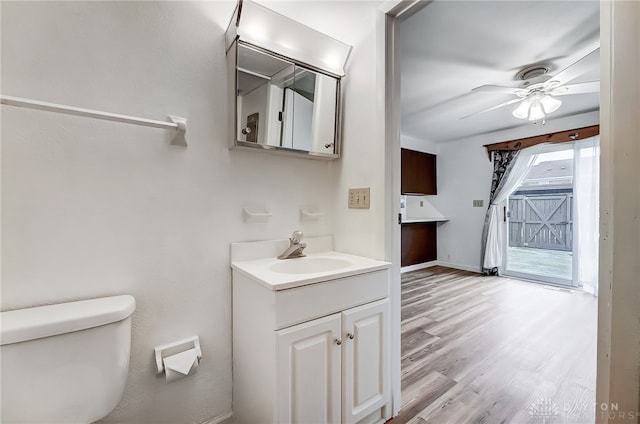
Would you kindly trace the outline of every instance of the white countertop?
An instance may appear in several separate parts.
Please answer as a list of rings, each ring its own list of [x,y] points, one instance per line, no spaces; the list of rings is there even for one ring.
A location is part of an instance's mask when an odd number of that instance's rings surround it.
[[[280,260],[274,257],[245,260],[231,261],[232,269],[245,275],[258,283],[271,290],[282,290],[307,285],[385,269],[390,267],[391,263],[353,255],[330,251],[309,253],[306,258],[329,258],[342,259],[351,263],[347,266],[334,270],[311,273],[287,273],[275,272],[269,268],[284,261],[303,261],[305,258],[297,258]]]
[[[401,224],[419,223],[428,222],[434,222],[449,221],[449,217],[436,217],[434,218],[408,218],[403,220]]]

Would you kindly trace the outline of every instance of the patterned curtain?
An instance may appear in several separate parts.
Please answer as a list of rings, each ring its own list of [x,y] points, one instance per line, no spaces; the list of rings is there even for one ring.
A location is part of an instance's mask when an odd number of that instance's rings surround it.
[[[499,269],[495,268],[488,269],[484,267],[484,260],[487,243],[490,215],[490,210],[496,196],[504,184],[512,168],[514,162],[520,151],[493,151],[493,166],[494,164],[490,195],[490,202],[486,213],[482,236],[481,257],[481,268],[484,274],[489,275],[497,275]]]

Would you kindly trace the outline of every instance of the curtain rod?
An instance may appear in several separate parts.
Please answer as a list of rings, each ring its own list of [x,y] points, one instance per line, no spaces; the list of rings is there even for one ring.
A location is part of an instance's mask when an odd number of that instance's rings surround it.
[[[187,119],[185,118],[169,115],[169,118],[172,122],[161,121],[124,115],[81,108],[15,97],[10,96],[0,95],[0,104],[66,114],[87,117],[104,120],[164,129],[172,129],[178,131],[171,141],[171,145],[187,146],[186,137]]]
[[[592,137],[599,134],[599,125],[595,125],[593,126],[585,127],[540,135],[531,137],[484,145],[486,147],[489,157],[490,162],[491,160],[491,152],[497,150],[518,150],[542,143],[551,143],[570,142]]]

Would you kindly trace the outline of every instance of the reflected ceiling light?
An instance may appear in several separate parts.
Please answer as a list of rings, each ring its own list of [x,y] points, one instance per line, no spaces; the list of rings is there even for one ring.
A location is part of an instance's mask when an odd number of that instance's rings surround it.
[[[323,63],[332,68],[338,67],[342,65],[342,58],[337,54],[327,54],[323,59]]]
[[[257,23],[252,26],[247,28],[246,31],[250,37],[254,40],[259,42],[263,42],[269,39],[268,29],[263,25]]]
[[[351,46],[289,18],[250,0],[238,0],[233,16],[225,34],[226,47],[227,51],[236,40],[240,40],[252,45],[265,49],[283,56],[311,66],[334,76],[341,77],[345,75],[344,67],[351,50]]]
[[[562,102],[548,94],[536,90],[526,95],[519,106],[512,112],[513,116],[520,119],[527,119],[530,121],[544,121],[545,116],[557,110],[561,106]]]

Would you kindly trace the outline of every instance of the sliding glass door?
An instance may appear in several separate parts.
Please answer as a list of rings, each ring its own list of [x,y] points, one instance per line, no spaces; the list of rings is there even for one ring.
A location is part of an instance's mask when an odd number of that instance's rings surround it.
[[[598,136],[577,142],[547,145],[536,158],[519,187],[510,195],[506,206],[507,234],[505,242],[506,259],[505,274],[537,281],[573,287],[583,287],[586,280],[593,280],[593,271],[584,272],[582,267],[588,264],[597,264],[597,260],[598,162],[599,153]]]

